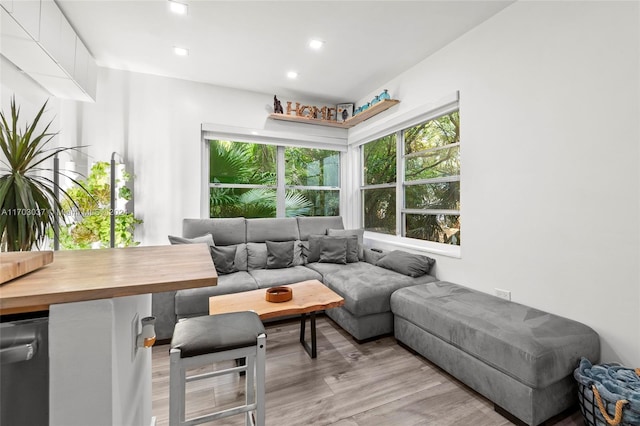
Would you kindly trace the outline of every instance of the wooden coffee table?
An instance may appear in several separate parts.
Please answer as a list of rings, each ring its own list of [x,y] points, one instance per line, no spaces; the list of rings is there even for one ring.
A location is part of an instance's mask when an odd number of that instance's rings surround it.
[[[210,315],[233,312],[246,311],[255,311],[262,320],[294,315],[301,315],[300,341],[304,348],[311,358],[317,358],[316,339],[316,312],[344,305],[344,299],[316,279],[288,285],[293,291],[293,297],[291,301],[277,303],[265,301],[266,289],[261,289],[238,293],[209,297],[209,311]],[[306,342],[305,335],[305,328],[306,320],[308,313],[310,317],[311,345]]]

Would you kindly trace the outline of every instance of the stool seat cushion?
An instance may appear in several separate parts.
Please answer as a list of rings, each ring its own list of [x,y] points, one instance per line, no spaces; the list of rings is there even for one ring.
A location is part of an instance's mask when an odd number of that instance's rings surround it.
[[[180,321],[176,324],[171,343],[171,349],[180,349],[180,357],[183,358],[247,347],[256,345],[258,336],[265,333],[265,329],[258,315],[251,311],[195,317]]]

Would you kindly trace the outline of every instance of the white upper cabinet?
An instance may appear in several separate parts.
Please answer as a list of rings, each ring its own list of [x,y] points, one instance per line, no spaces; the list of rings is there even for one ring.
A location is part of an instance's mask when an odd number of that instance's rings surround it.
[[[95,61],[59,8],[53,0],[0,0],[0,5],[4,10],[2,34],[4,36],[0,52],[57,97],[87,101],[95,100],[97,67]]]
[[[35,41],[39,40],[40,34],[39,35],[40,25],[40,0],[13,0],[10,13],[14,18]]]

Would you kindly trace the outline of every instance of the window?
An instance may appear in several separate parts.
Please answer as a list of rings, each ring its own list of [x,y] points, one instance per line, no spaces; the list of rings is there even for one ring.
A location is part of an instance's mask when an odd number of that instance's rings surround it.
[[[459,112],[455,111],[362,145],[363,182],[362,189],[364,229],[371,231],[451,245],[460,245],[460,161]],[[402,152],[401,162],[397,162],[397,152]]]
[[[396,180],[397,172],[396,168],[397,136],[393,134],[366,144],[362,149],[363,178],[364,184],[362,188],[364,223],[365,230],[395,235],[396,231]]]
[[[209,217],[277,217],[279,211],[284,212],[279,216],[316,216],[339,215],[340,187],[340,154],[336,151],[271,145],[217,140],[209,140]]]
[[[335,151],[293,147],[286,147],[285,152],[285,182],[287,190],[286,194],[285,207],[286,216],[335,216],[339,214],[340,190],[339,186],[340,168],[340,153]]]
[[[404,236],[413,238],[454,245],[460,245],[460,167],[459,150],[460,146],[459,129],[459,114],[457,111],[403,131],[404,151],[404,205],[402,211],[404,223]]]

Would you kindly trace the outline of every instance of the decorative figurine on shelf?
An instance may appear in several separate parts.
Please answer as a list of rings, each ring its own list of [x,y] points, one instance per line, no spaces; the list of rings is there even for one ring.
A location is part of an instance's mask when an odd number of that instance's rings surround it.
[[[384,89],[384,90],[378,97],[380,101],[386,100],[387,99],[391,99],[391,98],[387,90],[388,89]]]
[[[276,95],[274,95],[274,113],[278,113],[283,114],[283,108],[281,103],[280,100],[278,100]]]

